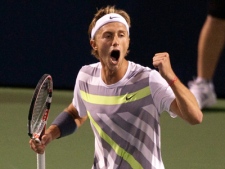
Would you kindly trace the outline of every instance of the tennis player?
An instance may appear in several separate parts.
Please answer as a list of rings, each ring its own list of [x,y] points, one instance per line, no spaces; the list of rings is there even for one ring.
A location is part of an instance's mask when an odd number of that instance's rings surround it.
[[[46,145],[55,139],[63,137],[72,133],[79,127],[89,118],[95,138],[95,147],[93,169],[127,169],[131,168],[138,169],[143,168],[164,169],[164,166],[161,155],[160,140],[160,126],[159,119],[162,112],[168,112],[172,118],[178,116],[191,124],[198,124],[202,122],[203,115],[194,96],[182,83],[176,75],[171,67],[169,54],[165,52],[155,54],[153,58],[153,65],[158,71],[127,60],[126,57],[128,53],[130,38],[129,39],[130,17],[124,10],[117,9],[113,6],[108,6],[97,11],[89,27],[90,42],[92,49],[92,54],[97,58],[99,62],[84,66],[79,71],[76,81],[72,103],[61,113],[56,118],[43,136],[41,145],[37,144],[32,140],[30,140],[30,147],[37,153],[43,153]]]

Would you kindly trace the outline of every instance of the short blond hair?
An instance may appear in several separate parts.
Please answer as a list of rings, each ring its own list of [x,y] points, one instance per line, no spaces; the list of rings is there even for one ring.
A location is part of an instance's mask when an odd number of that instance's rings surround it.
[[[116,9],[115,6],[106,6],[106,7],[99,9],[92,20],[89,26],[88,33],[89,38],[91,39],[91,32],[93,28],[98,20],[99,19],[105,15],[108,14],[112,13],[116,13],[122,16],[126,21],[129,27],[131,26],[130,15],[129,17],[128,13],[121,9]],[[95,56],[97,58],[98,58],[98,54],[97,51],[96,51],[92,49],[91,54]]]

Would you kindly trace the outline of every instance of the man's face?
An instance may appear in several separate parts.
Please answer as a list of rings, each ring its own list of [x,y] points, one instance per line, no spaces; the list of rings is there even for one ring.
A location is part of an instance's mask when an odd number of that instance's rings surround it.
[[[122,65],[128,50],[129,44],[130,39],[126,28],[125,25],[119,22],[112,22],[105,25],[104,25],[97,31],[96,36],[94,41],[91,41],[91,44],[94,50],[98,50],[97,51],[99,55],[99,59],[102,64],[103,67],[109,70],[113,71],[117,71]]]

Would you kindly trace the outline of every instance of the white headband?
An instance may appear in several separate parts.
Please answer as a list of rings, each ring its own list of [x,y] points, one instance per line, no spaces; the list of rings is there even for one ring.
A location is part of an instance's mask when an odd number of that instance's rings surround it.
[[[97,21],[91,32],[91,39],[93,39],[97,31],[98,29],[99,31],[99,28],[108,23],[113,22],[118,22],[122,23],[126,26],[128,33],[129,36],[129,28],[128,24],[124,18],[120,15],[115,13],[109,13],[111,14],[107,14],[102,17],[99,19]]]

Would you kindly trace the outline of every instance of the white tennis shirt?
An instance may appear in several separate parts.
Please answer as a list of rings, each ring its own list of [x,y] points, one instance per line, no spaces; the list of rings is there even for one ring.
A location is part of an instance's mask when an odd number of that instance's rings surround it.
[[[102,81],[101,74],[101,63],[97,63],[81,67],[77,77],[74,92],[73,104],[77,109],[81,117],[87,115],[88,115],[95,138],[95,148],[93,169],[118,169],[116,168],[129,169],[131,168],[136,169],[142,168],[155,169],[164,169],[161,154],[160,126],[159,121],[160,114],[165,111],[169,113],[174,118],[176,115],[169,111],[171,103],[175,98],[175,96],[168,84],[157,71],[140,65],[133,62],[129,61],[129,65],[126,73],[120,81],[111,85],[107,85]]]

